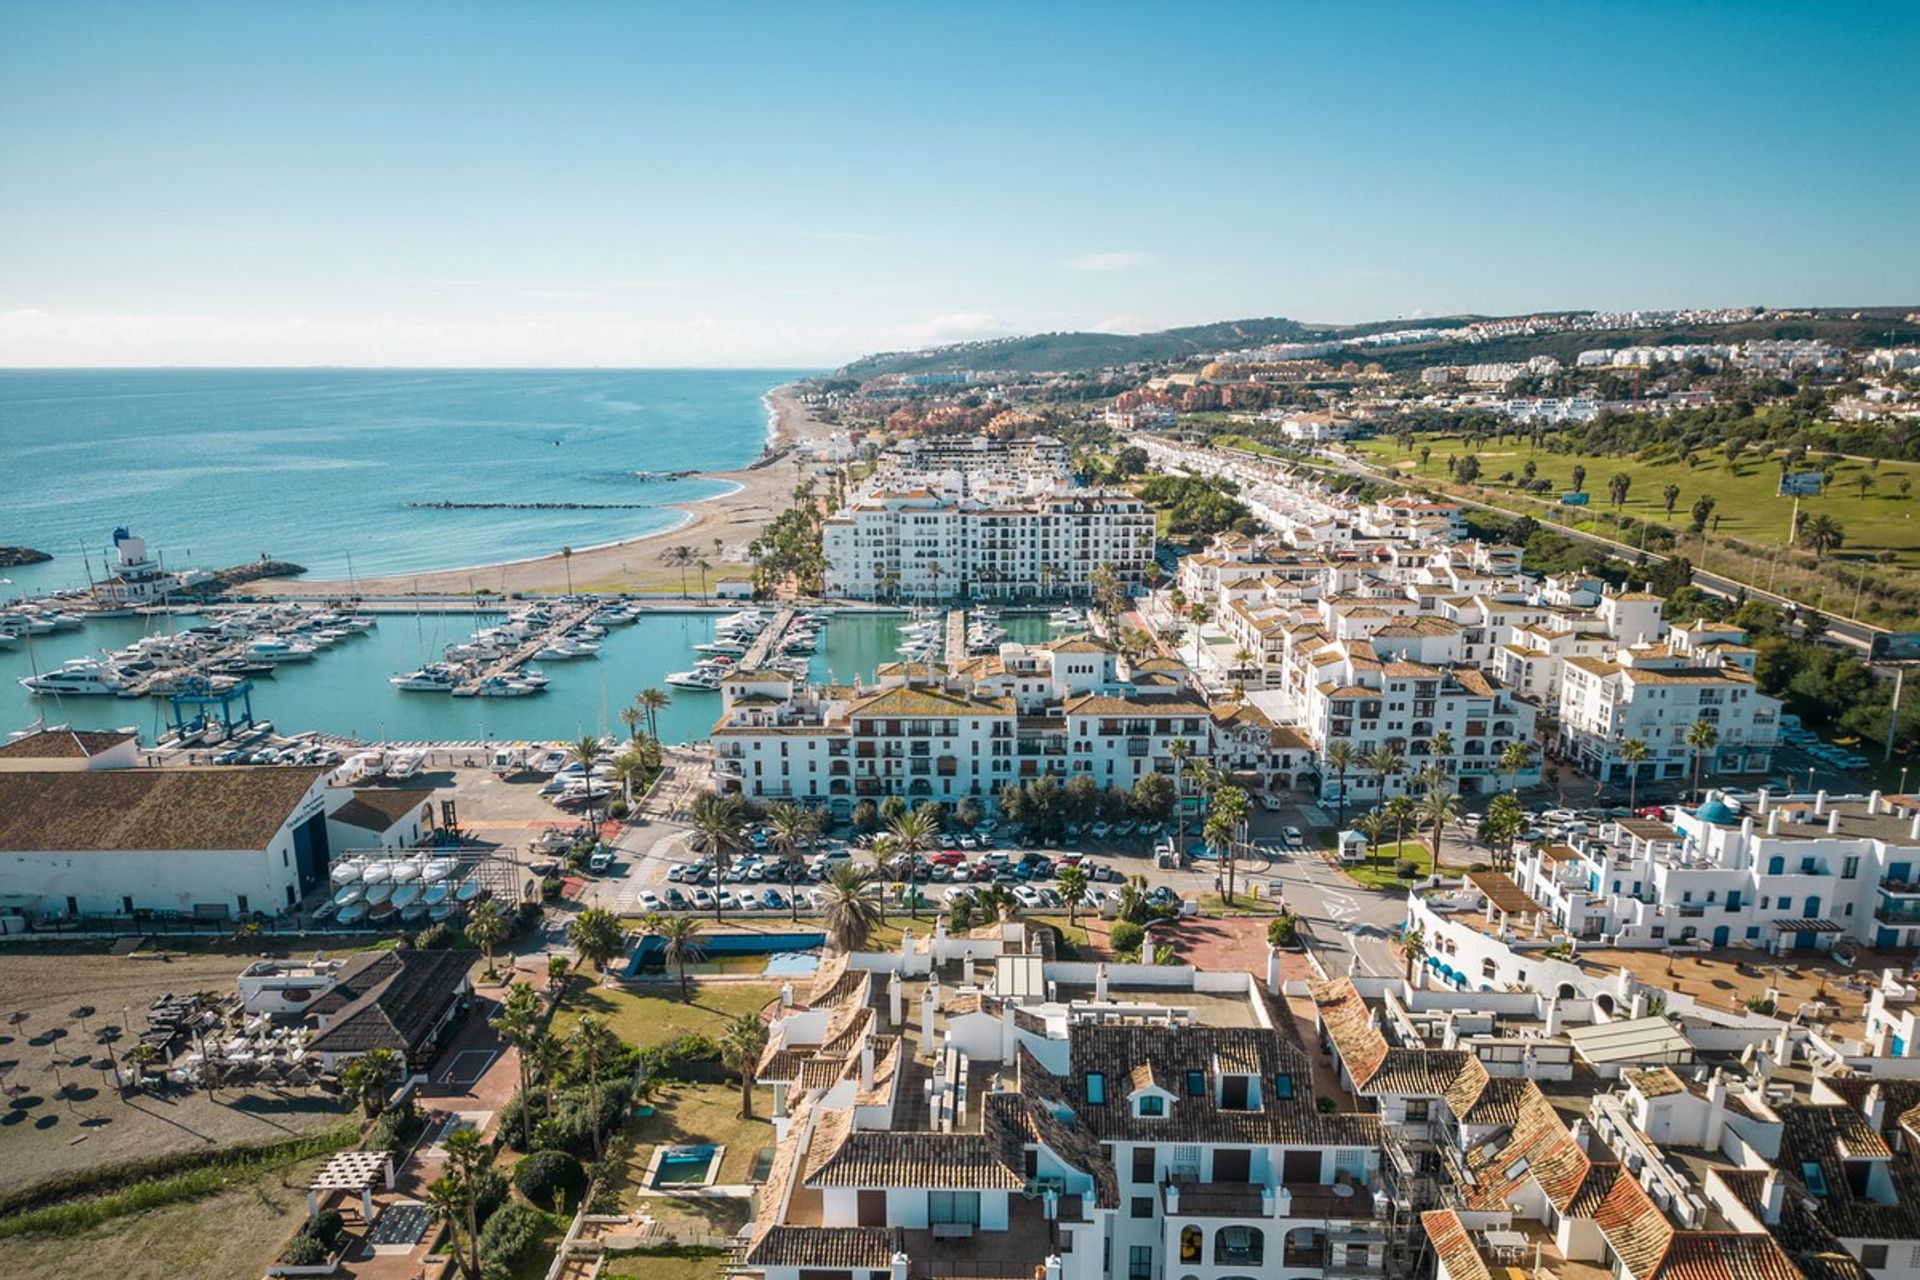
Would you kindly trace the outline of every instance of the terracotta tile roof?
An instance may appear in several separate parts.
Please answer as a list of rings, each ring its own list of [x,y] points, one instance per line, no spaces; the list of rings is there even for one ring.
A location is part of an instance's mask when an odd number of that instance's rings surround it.
[[[1337,978],[1310,987],[1310,994],[1321,1024],[1346,1070],[1358,1088],[1364,1089],[1386,1058],[1390,1048],[1384,1036],[1371,1022],[1371,1015],[1351,978]]]
[[[1628,1272],[1637,1277],[1648,1280],[1658,1271],[1675,1236],[1675,1230],[1637,1181],[1630,1177],[1616,1177],[1611,1188],[1594,1215],[1594,1221]]]
[[[1817,1198],[1820,1222],[1839,1237],[1884,1240],[1920,1240],[1920,1171],[1906,1161],[1892,1160],[1889,1147],[1860,1112],[1844,1104],[1786,1106],[1778,1109],[1784,1126],[1778,1168],[1792,1172],[1810,1165],[1819,1167],[1826,1192]],[[1849,1179],[1847,1164],[1851,1160],[1886,1160],[1895,1202],[1882,1204],[1855,1192]]]
[[[137,737],[132,732],[74,730],[66,727],[52,727],[30,733],[0,745],[0,759],[87,759]]]
[[[111,851],[264,850],[325,771],[313,767],[227,766],[200,768],[137,768],[82,771],[0,772],[0,851]]]
[[[876,717],[1010,716],[1016,712],[1012,697],[972,697],[922,686],[904,687],[886,689],[857,702],[849,708],[849,716]]]
[[[835,1227],[774,1225],[756,1235],[742,1262],[750,1267],[888,1270],[893,1253],[892,1233],[884,1227]]]
[[[1648,1099],[1688,1092],[1688,1086],[1670,1067],[1660,1066],[1654,1068],[1624,1072],[1627,1081]]]
[[[1801,1273],[1776,1241],[1768,1234],[1721,1232],[1686,1231],[1675,1234],[1658,1273],[1658,1280],[1801,1280]]]
[[[421,1048],[464,989],[474,957],[462,951],[410,950],[370,953],[364,961],[359,956],[342,969],[340,983],[312,1006],[318,1012],[337,1007],[327,1026],[308,1043],[309,1051],[326,1054],[357,1054],[384,1047],[408,1058]]]
[[[1566,1210],[1566,1216],[1574,1218],[1594,1218],[1599,1212],[1606,1199],[1611,1193],[1615,1182],[1624,1171],[1623,1166],[1615,1162],[1594,1163],[1587,1176]]]
[[[858,1131],[847,1134],[829,1156],[811,1165],[804,1179],[809,1186],[859,1188],[995,1189],[1018,1190],[1026,1186],[1022,1168],[1006,1164],[998,1143],[983,1134],[911,1133],[880,1131]]]
[[[1563,1212],[1581,1190],[1592,1164],[1533,1080],[1524,1081],[1517,1105],[1518,1117],[1507,1137],[1481,1144],[1468,1154],[1466,1165],[1473,1182],[1460,1188],[1468,1208],[1500,1211],[1512,1200],[1512,1193],[1529,1179],[1536,1180],[1550,1201]]]
[[[1421,1220],[1428,1237],[1450,1280],[1491,1280],[1491,1273],[1473,1241],[1470,1233],[1453,1210],[1434,1210],[1421,1213]]]
[[[1163,695],[1137,695],[1130,697],[1089,693],[1064,700],[1063,707],[1066,716],[1092,715],[1208,716],[1207,705],[1195,696],[1185,694]]]

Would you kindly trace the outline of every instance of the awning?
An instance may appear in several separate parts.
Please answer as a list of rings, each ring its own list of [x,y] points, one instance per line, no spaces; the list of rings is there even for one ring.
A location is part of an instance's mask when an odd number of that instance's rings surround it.
[[[1806,933],[1840,933],[1844,931],[1841,925],[1833,921],[1824,919],[1779,919],[1771,922],[1771,926],[1775,932]]]

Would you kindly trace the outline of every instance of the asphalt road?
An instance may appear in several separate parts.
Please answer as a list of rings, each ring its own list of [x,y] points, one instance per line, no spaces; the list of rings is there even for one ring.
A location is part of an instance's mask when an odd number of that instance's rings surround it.
[[[1319,851],[1274,853],[1271,869],[1258,877],[1265,895],[1268,886],[1275,886],[1296,916],[1306,923],[1315,953],[1329,973],[1344,974],[1350,970],[1361,976],[1391,976],[1404,970],[1401,954],[1393,942],[1405,917],[1405,895],[1361,888],[1336,867]],[[1252,823],[1252,834],[1259,841],[1277,840],[1281,827],[1290,824],[1308,830],[1308,820],[1296,807],[1276,814],[1258,813]]]

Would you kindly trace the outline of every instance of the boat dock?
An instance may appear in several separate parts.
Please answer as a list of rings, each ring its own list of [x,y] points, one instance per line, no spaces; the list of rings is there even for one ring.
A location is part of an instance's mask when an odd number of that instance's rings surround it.
[[[769,625],[755,638],[737,665],[737,670],[748,671],[757,670],[762,667],[770,656],[777,652],[795,616],[795,610],[790,607],[783,607],[778,611]]]
[[[956,671],[969,657],[968,634],[968,612],[964,609],[952,609],[945,616],[945,665],[949,672]]]
[[[565,638],[587,621],[600,606],[596,600],[572,605],[547,629],[532,636],[512,651],[480,669],[472,679],[455,688],[455,693],[476,692],[484,680],[494,677],[510,677],[533,660],[539,651],[556,640]]]

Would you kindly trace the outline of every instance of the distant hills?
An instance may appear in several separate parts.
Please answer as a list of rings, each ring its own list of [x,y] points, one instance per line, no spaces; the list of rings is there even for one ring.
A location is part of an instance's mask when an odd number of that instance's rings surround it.
[[[1132,363],[1163,363],[1273,343],[1328,341],[1405,328],[1457,329],[1486,316],[1463,315],[1382,321],[1353,325],[1315,325],[1280,317],[1234,320],[1133,335],[1086,332],[1057,332],[949,345],[917,351],[874,354],[845,365],[835,376],[863,380],[889,375],[982,371],[1081,373]],[[1736,324],[1670,326],[1631,330],[1588,330],[1521,336],[1474,343],[1461,338],[1354,352],[1351,359],[1378,363],[1391,371],[1442,363],[1504,361],[1545,353],[1569,361],[1578,351],[1595,347],[1700,342],[1738,342],[1764,338],[1818,338],[1846,348],[1920,342],[1920,326],[1905,319],[1914,308],[1827,308],[1815,315],[1767,316]]]

